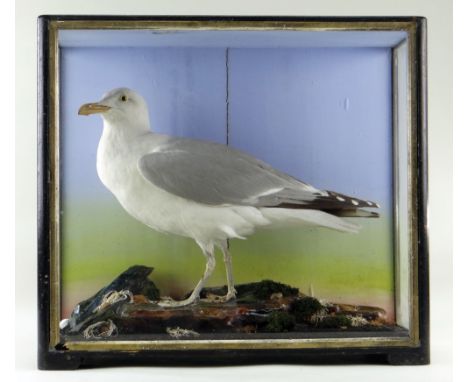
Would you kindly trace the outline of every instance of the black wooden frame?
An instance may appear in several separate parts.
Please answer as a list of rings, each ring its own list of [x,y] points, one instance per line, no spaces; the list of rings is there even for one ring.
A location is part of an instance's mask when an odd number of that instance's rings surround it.
[[[427,218],[427,121],[426,58],[426,19],[419,17],[355,17],[351,18],[323,17],[314,18],[294,17],[238,17],[224,16],[220,17],[190,16],[70,16],[40,16],[38,20],[38,330],[39,334],[38,365],[39,369],[74,369],[79,367],[123,365],[223,365],[273,363],[306,364],[329,363],[346,363],[353,362],[403,364],[427,364],[429,360],[429,276]],[[50,83],[53,79],[49,78],[49,27],[51,22],[64,20],[115,21],[127,20],[162,21],[179,20],[202,21],[213,20],[222,22],[237,21],[282,21],[353,22],[360,23],[386,21],[407,22],[414,23],[416,30],[416,54],[414,58],[416,71],[416,102],[414,106],[417,110],[416,159],[417,174],[416,199],[418,269],[417,289],[419,341],[416,345],[409,346],[325,348],[279,349],[271,347],[267,349],[216,349],[140,350],[136,351],[114,350],[81,351],[70,350],[60,345],[52,346],[50,342],[51,274],[51,216],[50,212],[51,200],[51,145],[49,131],[51,103],[49,91]],[[340,336],[339,332],[331,335]]]

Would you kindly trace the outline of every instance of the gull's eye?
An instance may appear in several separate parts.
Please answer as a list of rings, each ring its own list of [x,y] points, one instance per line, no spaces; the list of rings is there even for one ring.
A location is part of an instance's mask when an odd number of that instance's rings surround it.
[[[125,95],[122,95],[120,98],[120,99],[122,102],[126,102],[128,99],[129,98]]]

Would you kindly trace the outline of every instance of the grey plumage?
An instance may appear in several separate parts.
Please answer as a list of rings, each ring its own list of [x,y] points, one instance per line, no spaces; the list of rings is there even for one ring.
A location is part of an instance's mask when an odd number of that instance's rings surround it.
[[[170,138],[162,150],[143,156],[138,163],[139,169],[145,178],[158,187],[170,193],[195,202],[208,205],[238,205],[260,207],[272,207],[310,209],[319,209],[338,216],[357,217],[373,217],[379,214],[360,210],[363,207],[379,207],[375,204],[334,192],[317,190],[295,178],[277,170],[266,163],[238,150],[220,144],[183,138]]]

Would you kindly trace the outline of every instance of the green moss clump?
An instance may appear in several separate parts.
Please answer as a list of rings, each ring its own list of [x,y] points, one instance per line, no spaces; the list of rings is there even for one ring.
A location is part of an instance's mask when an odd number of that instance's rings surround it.
[[[268,323],[265,329],[270,332],[286,332],[294,329],[296,321],[294,316],[284,311],[276,311],[271,313],[268,317]]]
[[[317,327],[321,328],[334,329],[348,327],[352,326],[351,325],[351,320],[348,316],[339,314],[339,315],[330,316],[326,317],[318,322]]]
[[[246,284],[236,285],[237,294],[238,298],[245,299],[249,297],[252,297],[259,300],[268,300],[273,293],[281,293],[285,297],[294,296],[298,296],[298,288],[291,287],[291,286],[270,280],[263,280],[259,282],[250,283]]]
[[[300,322],[309,322],[311,316],[317,313],[324,308],[322,305],[316,298],[310,297],[306,297],[304,298],[296,299],[291,303],[290,308],[290,313],[295,316],[296,320]]]

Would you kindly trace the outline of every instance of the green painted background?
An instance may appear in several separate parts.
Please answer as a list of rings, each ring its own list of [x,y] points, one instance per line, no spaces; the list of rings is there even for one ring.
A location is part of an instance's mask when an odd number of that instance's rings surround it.
[[[231,240],[235,283],[241,283],[271,279],[299,287],[302,292],[330,301],[380,306],[387,310],[389,318],[393,318],[393,294],[392,229],[391,220],[387,215],[376,219],[355,219],[362,227],[360,234],[347,234],[318,228],[310,230],[285,229],[270,231],[259,231],[247,240]],[[67,318],[75,304],[93,294],[130,266],[140,264],[155,267],[151,277],[163,294],[177,298],[192,289],[204,271],[204,258],[193,240],[157,233],[130,217],[115,200],[109,200],[64,202],[62,218],[62,315]],[[217,267],[208,285],[225,285],[224,264],[220,253],[217,253]]]

